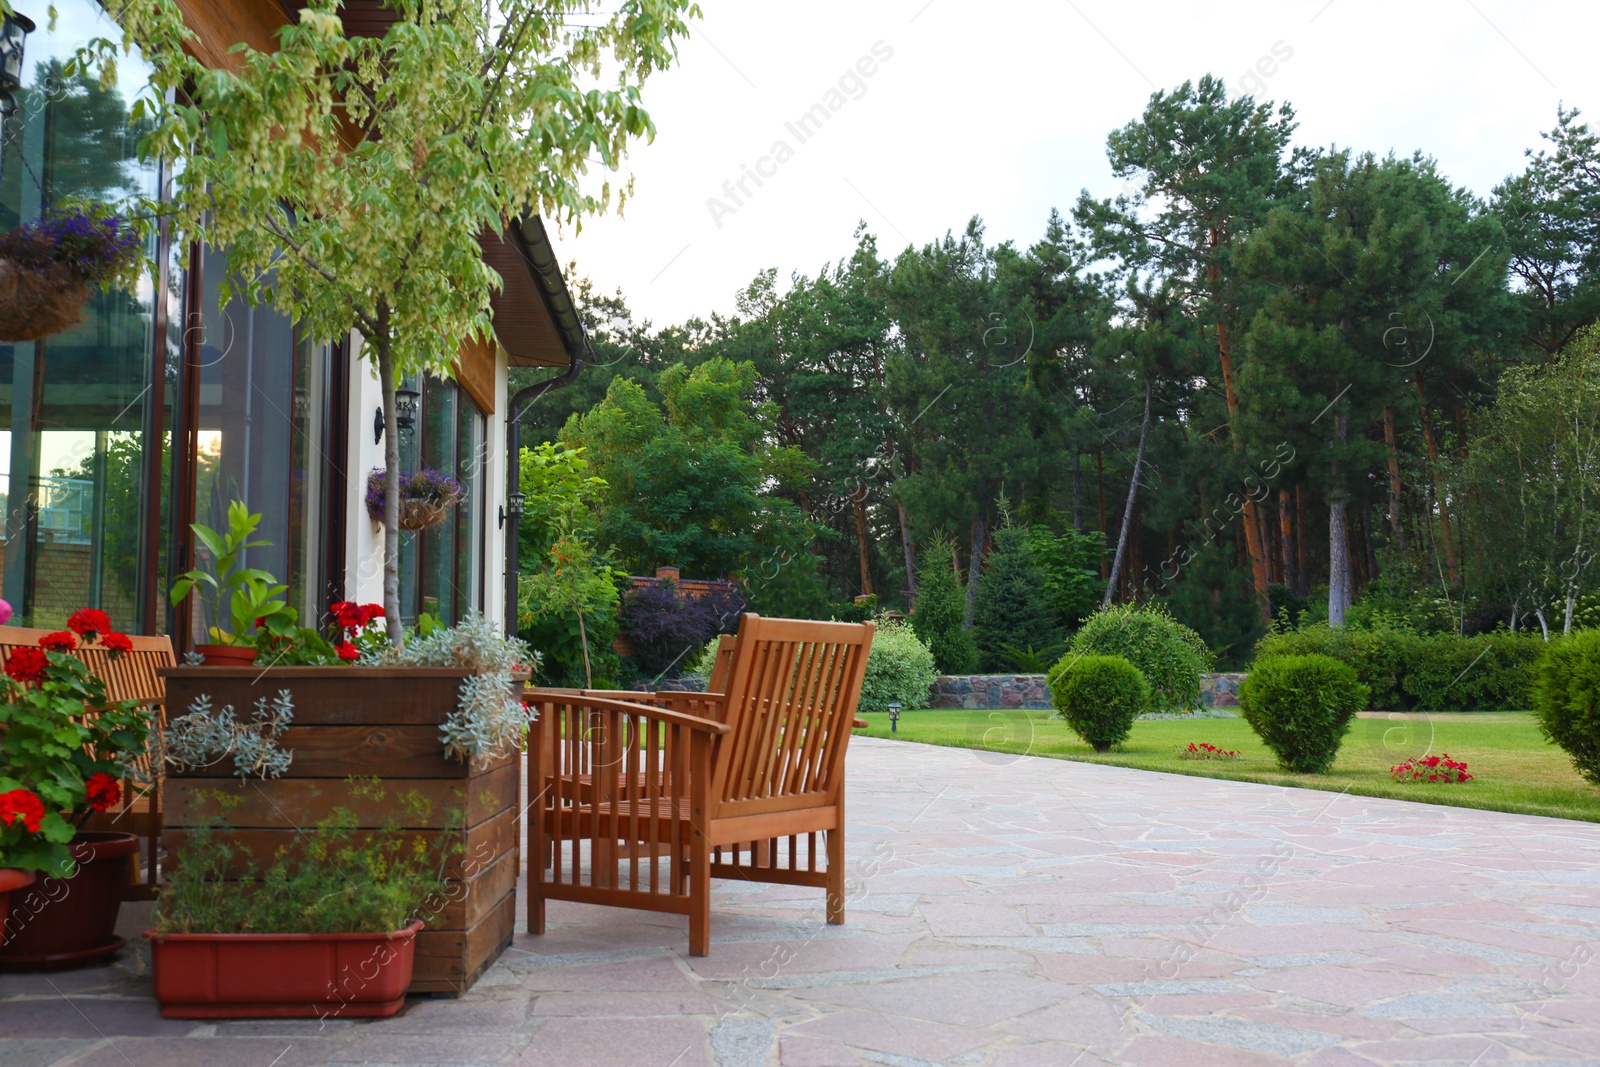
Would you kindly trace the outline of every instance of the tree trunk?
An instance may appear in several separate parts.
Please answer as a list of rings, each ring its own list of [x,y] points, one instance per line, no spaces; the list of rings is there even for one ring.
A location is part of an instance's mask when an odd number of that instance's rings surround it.
[[[975,515],[972,526],[972,544],[969,563],[963,628],[968,629],[972,628],[977,587],[981,574],[985,540],[987,535],[987,527],[983,508],[981,504]],[[986,498],[987,494],[985,484],[979,500]]]
[[[1072,517],[1075,532],[1081,532],[1081,449],[1075,447],[1073,458],[1072,485]]]
[[[399,599],[399,549],[400,469],[399,436],[395,414],[397,381],[387,330],[389,312],[386,305],[380,305],[377,316],[380,337],[365,339],[377,348],[377,360],[384,416],[385,498],[383,529],[384,558],[383,583],[383,600],[386,630],[392,645],[398,648],[403,642],[403,628]]]
[[[1271,623],[1271,611],[1267,588],[1268,582],[1266,558],[1261,542],[1255,501],[1246,493],[1242,509],[1246,546],[1249,555],[1253,584],[1259,610],[1263,623]],[[1238,404],[1227,324],[1219,319],[1217,323],[1218,344],[1225,389],[1225,397],[1230,429],[1230,440],[1235,454],[1240,451],[1237,429],[1238,415]]]
[[[1280,552],[1284,586],[1292,590],[1297,588],[1297,584],[1293,558],[1292,506],[1290,491],[1286,488],[1280,488],[1278,496],[1278,508]]]
[[[1118,542],[1104,596],[1102,606],[1110,604],[1126,557],[1143,460],[1151,419],[1153,386],[1147,384],[1145,403],[1138,446],[1123,513]]]
[[[906,572],[908,607],[913,604],[917,595],[915,573],[915,552],[909,525],[909,520],[903,503],[897,500],[896,505],[898,513]]]
[[[1401,492],[1402,486],[1393,416],[1390,406],[1385,405],[1382,410],[1385,441],[1388,457],[1389,485],[1389,519],[1396,547],[1402,554],[1405,550],[1405,541],[1401,507]]]
[[[871,578],[870,555],[868,540],[866,504],[866,492],[864,486],[858,484],[851,495],[858,545],[861,588],[862,595],[872,595],[874,591]]]
[[[1328,615],[1330,627],[1343,628],[1346,609],[1350,603],[1349,547],[1347,534],[1345,494],[1339,484],[1340,468],[1337,449],[1346,442],[1348,422],[1347,415],[1340,414],[1335,417],[1336,447],[1335,457],[1331,463],[1329,506],[1329,585]]]
[[[1098,511],[1098,529],[1102,536],[1102,546],[1104,546],[1107,524],[1103,454],[1103,449],[1096,449],[1097,475]],[[1103,581],[1107,581],[1109,586],[1109,565],[1102,553],[1101,568],[1101,576]]]
[[[1415,384],[1421,410],[1421,418],[1426,445],[1430,475],[1440,519],[1440,538],[1444,551],[1449,582],[1453,585],[1459,583],[1459,566],[1448,510],[1439,475],[1437,448],[1432,419],[1423,384],[1423,377],[1419,369],[1415,377]]]
[[[1307,535],[1305,498],[1303,485],[1297,484],[1295,488],[1295,527],[1297,536],[1295,545],[1296,595],[1303,597],[1308,596],[1310,582],[1307,567],[1307,548],[1306,541]]]

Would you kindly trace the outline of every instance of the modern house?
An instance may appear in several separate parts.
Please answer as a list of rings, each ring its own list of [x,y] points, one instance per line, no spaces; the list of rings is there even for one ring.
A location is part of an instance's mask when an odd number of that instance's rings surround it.
[[[218,285],[227,277],[227,249],[202,248],[171,232],[150,250],[160,269],[135,290],[93,294],[82,323],[35,342],[0,345],[0,493],[4,496],[3,593],[21,623],[56,627],[75,606],[100,606],[129,632],[171,632],[181,649],[194,642],[203,621],[172,610],[165,595],[173,576],[197,563],[191,522],[223,527],[228,501],[238,498],[264,516],[260,533],[272,546],[252,551],[249,563],[278,575],[303,620],[317,619],[332,600],[381,601],[382,536],[364,507],[367,473],[382,464],[380,387],[360,353],[358,337],[310,338],[272,308],[218,303]],[[397,427],[408,465],[437,468],[460,478],[468,492],[444,524],[420,533],[402,532],[402,614],[428,611],[450,621],[473,609],[503,621],[506,602],[507,379],[509,367],[571,368],[587,345],[541,221],[532,215],[482,241],[485,259],[505,280],[493,306],[493,342],[462,346],[453,378],[406,382],[419,394],[410,424]],[[95,0],[57,0],[53,29],[41,0],[27,44],[24,71],[0,156],[0,228],[24,224],[68,195],[108,201],[161,190],[166,176],[137,160],[128,106],[146,78],[137,56],[123,58],[115,87],[61,75],[61,63],[89,38],[119,33]],[[291,0],[180,0],[202,62],[221,67],[236,41],[269,50],[275,30],[295,16]],[[346,31],[381,33],[393,16],[376,0],[346,0]]]

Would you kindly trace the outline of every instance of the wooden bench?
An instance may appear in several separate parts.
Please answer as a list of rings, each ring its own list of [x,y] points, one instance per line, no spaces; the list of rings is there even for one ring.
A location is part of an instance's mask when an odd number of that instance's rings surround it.
[[[130,636],[132,650],[114,659],[99,644],[82,645],[73,653],[106,684],[108,697],[114,701],[133,700],[150,710],[156,720],[151,728],[159,728],[165,725],[165,684],[157,672],[162,668],[175,666],[175,658],[170,636]],[[155,784],[148,788],[137,788],[125,781],[122,800],[115,809],[92,815],[83,828],[87,830],[131,833],[143,838],[144,867],[135,861],[123,899],[153,899],[157,893],[161,824],[160,768],[152,768],[141,758],[141,767]],[[0,662],[17,647],[37,647],[39,639],[54,631],[26,627],[0,626]]]

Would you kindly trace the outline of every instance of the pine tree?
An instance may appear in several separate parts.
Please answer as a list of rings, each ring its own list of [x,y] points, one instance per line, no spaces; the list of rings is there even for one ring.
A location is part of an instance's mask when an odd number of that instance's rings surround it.
[[[1054,648],[1059,639],[1053,612],[1044,592],[1044,578],[1028,550],[1026,529],[1007,527],[996,531],[994,544],[976,594],[973,631],[980,656],[980,667],[986,671],[1018,670],[1017,653],[1041,652]]]
[[[912,620],[913,630],[934,654],[936,665],[941,674],[960,674],[975,671],[978,663],[978,651],[971,632],[963,628],[965,609],[965,595],[952,565],[953,547],[949,539],[937,539],[925,549],[917,575],[918,594]]]

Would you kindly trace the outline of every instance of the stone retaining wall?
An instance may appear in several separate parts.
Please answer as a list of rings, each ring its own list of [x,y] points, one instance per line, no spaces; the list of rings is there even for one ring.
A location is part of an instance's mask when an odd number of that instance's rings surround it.
[[[935,708],[1000,709],[1009,708],[1047,709],[1051,707],[1049,690],[1044,675],[960,675],[956,676],[940,676],[932,689],[929,706]],[[1207,707],[1237,707],[1238,684],[1245,676],[1241,672],[1202,675],[1202,704]]]

